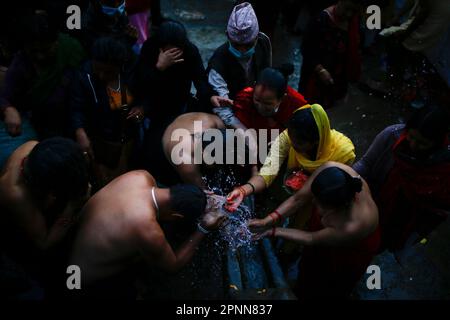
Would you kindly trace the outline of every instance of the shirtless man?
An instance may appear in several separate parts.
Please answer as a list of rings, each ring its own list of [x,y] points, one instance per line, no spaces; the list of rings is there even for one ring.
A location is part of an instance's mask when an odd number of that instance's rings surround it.
[[[378,209],[372,197],[367,183],[351,168],[343,164],[332,162],[328,162],[316,171],[301,189],[282,204],[272,213],[264,219],[251,220],[248,225],[256,234],[256,239],[268,236],[277,237],[296,242],[305,246],[300,265],[297,293],[300,298],[314,298],[327,296],[340,297],[347,297],[356,283],[363,274],[379,247],[378,216]],[[301,213],[311,202],[314,207],[308,231],[276,227],[276,223],[295,213]]]
[[[24,245],[25,249],[42,251],[51,248],[62,240],[73,223],[79,210],[87,200],[90,191],[87,162],[81,150],[76,143],[70,140],[61,138],[51,138],[41,142],[33,141],[28,142],[19,147],[9,158],[0,176],[0,206],[3,210],[1,218],[2,224],[5,228],[9,238],[7,245],[17,246]]]
[[[154,178],[146,171],[132,171],[115,179],[91,198],[83,209],[80,227],[74,242],[70,263],[81,268],[81,289],[80,294],[95,298],[116,297],[124,293],[134,283],[131,279],[122,284],[114,282],[130,273],[128,269],[135,262],[142,259],[150,265],[168,272],[176,272],[190,261],[196,249],[206,234],[218,228],[225,219],[224,215],[213,209],[204,214],[207,206],[206,194],[198,187],[191,185],[178,185],[169,189],[158,188]],[[161,222],[173,222],[181,220],[197,223],[197,230],[175,251],[171,248],[160,225]],[[200,217],[200,222],[196,221]]]
[[[202,179],[201,164],[195,164],[194,154],[195,146],[194,134],[196,134],[195,129],[199,131],[198,133],[202,134],[211,129],[225,130],[225,126],[220,118],[217,116],[205,113],[188,113],[180,116],[172,122],[166,130],[163,136],[163,148],[165,156],[175,169],[182,180],[186,183],[190,183],[198,186],[204,188],[204,183]],[[177,154],[174,149],[175,147],[179,150],[190,150],[190,153]],[[187,133],[179,137],[175,131],[181,129]],[[175,160],[182,164],[175,164],[171,156],[180,157]],[[197,140],[202,143],[202,136],[197,137]],[[195,122],[199,122],[198,130],[195,126]],[[254,173],[258,172],[256,166],[254,166]],[[243,136],[242,132],[235,133]],[[233,152],[227,149],[226,152]],[[223,145],[226,146],[226,140]],[[203,142],[203,147],[206,147]],[[202,157],[202,164],[204,165]]]

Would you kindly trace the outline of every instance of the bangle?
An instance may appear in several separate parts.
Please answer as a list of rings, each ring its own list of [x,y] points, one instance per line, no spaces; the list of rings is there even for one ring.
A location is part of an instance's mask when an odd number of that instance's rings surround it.
[[[245,189],[241,186],[240,186],[237,188],[239,191],[243,196],[244,197],[248,196],[247,195]]]
[[[269,217],[273,220],[272,225],[276,225],[274,224],[279,220],[283,221],[282,220],[284,219],[282,215],[276,210],[270,214],[269,213]]]
[[[275,210],[273,213],[277,216],[277,220],[279,220],[283,221],[284,219],[284,217],[277,211],[279,210]]]
[[[246,185],[249,185],[252,189],[252,193],[256,193],[256,191],[255,187],[251,182],[247,182]]]
[[[198,231],[201,232],[201,233],[206,235],[210,233],[210,231],[209,231],[203,227],[202,227],[200,223],[198,223],[197,226]]]
[[[276,221],[276,220],[272,215],[272,213],[267,216],[270,217],[272,221],[272,226],[275,225]]]

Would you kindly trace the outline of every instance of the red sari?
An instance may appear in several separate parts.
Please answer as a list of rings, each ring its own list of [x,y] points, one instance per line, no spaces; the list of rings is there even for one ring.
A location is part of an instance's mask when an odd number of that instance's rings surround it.
[[[305,247],[302,254],[299,267],[299,274],[296,291],[298,299],[336,298],[347,298],[351,293],[353,289],[365,272],[368,266],[377,252],[380,244],[380,236],[379,227],[375,232],[351,246],[333,247]],[[314,232],[324,229],[318,211],[314,209],[311,217],[309,231]]]
[[[380,222],[382,233],[383,249],[397,250],[403,248],[407,239],[415,232],[425,238],[434,228],[446,219],[450,206],[450,150],[443,149],[427,162],[420,163],[405,159],[400,150],[403,143],[406,143],[406,134],[403,134],[392,148],[395,155],[395,162],[380,192],[378,203],[380,211]]]

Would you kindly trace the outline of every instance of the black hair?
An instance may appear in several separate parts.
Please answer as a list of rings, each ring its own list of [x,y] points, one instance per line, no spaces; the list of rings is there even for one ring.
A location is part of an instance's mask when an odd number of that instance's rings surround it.
[[[446,111],[439,107],[431,106],[433,107],[425,107],[415,112],[409,120],[406,125],[406,130],[413,129],[417,130],[427,139],[432,140],[437,146],[443,143],[448,133],[449,125],[449,115]]]
[[[184,184],[181,184],[170,187],[170,206],[172,210],[183,215],[184,217],[184,221],[189,224],[194,223],[199,217],[205,213],[207,202],[207,198],[205,193],[198,187],[194,185]]]
[[[68,139],[56,137],[44,140],[36,145],[30,153],[27,158],[24,169],[24,176],[27,184],[31,189],[33,194],[41,199],[51,193],[55,195],[60,202],[76,199],[86,194],[88,187],[89,178],[88,171],[88,165],[81,149],[74,141]]]
[[[297,111],[292,115],[288,123],[288,131],[290,136],[293,137],[299,141],[305,141],[313,143],[318,142],[320,139],[319,131],[314,117],[310,108],[306,108]]]
[[[128,52],[127,48],[123,42],[113,37],[103,37],[96,40],[93,45],[92,50],[92,59],[104,63],[121,67],[125,64],[128,58]]]
[[[169,19],[161,23],[155,36],[159,44],[160,48],[165,46],[170,45],[183,49],[189,42],[187,35],[187,32],[183,24],[177,21]]]
[[[22,35],[25,46],[26,45],[34,43],[52,43],[57,41],[58,37],[58,30],[55,24],[51,21],[46,13],[35,13],[30,15],[28,20],[23,28],[21,28],[23,34]]]
[[[353,177],[345,171],[337,167],[331,167],[325,169],[319,173],[312,183],[311,188],[313,194],[319,203],[330,207],[337,208],[349,205],[354,198],[355,194],[361,192],[362,188],[362,181],[360,177]]]
[[[277,99],[281,99],[286,92],[288,84],[287,79],[284,74],[280,71],[276,69],[272,68],[266,68],[262,70],[258,78],[257,83],[258,85],[262,85],[276,92]]]

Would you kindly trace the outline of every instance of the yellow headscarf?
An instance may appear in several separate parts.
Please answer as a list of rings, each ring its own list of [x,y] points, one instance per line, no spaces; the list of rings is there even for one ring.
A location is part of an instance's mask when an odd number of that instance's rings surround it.
[[[296,110],[295,112],[305,109],[311,109],[313,115],[317,125],[320,139],[318,147],[316,159],[312,160],[306,158],[300,154],[292,147],[292,143],[290,139],[289,140],[291,146],[289,151],[288,162],[288,169],[302,168],[308,172],[311,173],[327,162],[332,161],[339,162],[345,164],[351,164],[355,159],[355,149],[351,140],[341,133],[335,130],[331,130],[329,120],[326,112],[320,105],[315,104],[313,105],[306,105]],[[287,135],[288,131],[282,133]]]

